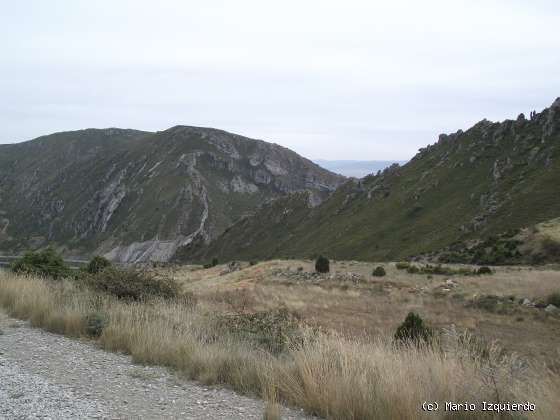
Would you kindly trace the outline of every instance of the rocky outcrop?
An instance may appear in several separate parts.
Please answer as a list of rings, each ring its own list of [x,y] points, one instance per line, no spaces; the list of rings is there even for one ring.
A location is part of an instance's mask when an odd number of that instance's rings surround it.
[[[517,119],[494,122],[485,119],[466,130],[440,135],[436,143],[420,149],[418,154],[404,166],[393,166],[382,172],[349,182],[338,188],[329,198],[314,206],[309,205],[308,197],[281,200],[274,205],[264,206],[256,213],[234,225],[207,246],[186,248],[180,253],[181,261],[207,261],[216,256],[219,260],[308,257],[321,254],[338,259],[391,260],[429,253],[459,242],[481,239],[555,218],[560,214],[560,196],[558,188],[560,177],[560,98],[542,112],[531,112],[529,120],[522,113]]]

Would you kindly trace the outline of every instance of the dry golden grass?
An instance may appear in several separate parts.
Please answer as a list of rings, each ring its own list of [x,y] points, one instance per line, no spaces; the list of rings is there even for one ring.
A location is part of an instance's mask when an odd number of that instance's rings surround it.
[[[0,271],[0,304],[10,315],[23,319],[29,319],[34,326],[73,336],[86,336],[84,318],[93,312],[107,314],[109,322],[97,340],[103,349],[129,353],[137,363],[165,365],[207,384],[224,384],[240,392],[259,395],[268,401],[265,416],[278,419],[278,401],[304,408],[307,412],[334,419],[486,418],[493,418],[492,413],[476,412],[476,417],[442,411],[434,413],[422,412],[422,401],[494,402],[499,401],[529,401],[537,405],[537,411],[527,414],[527,418],[555,419],[560,409],[560,378],[541,364],[521,362],[515,355],[505,357],[497,348],[490,348],[485,358],[460,334],[450,331],[443,335],[441,344],[430,348],[396,348],[388,335],[375,337],[367,336],[348,338],[336,333],[316,333],[304,328],[304,340],[281,355],[272,355],[234,336],[217,336],[212,327],[211,303],[195,308],[180,302],[156,301],[141,303],[126,303],[88,291],[70,282],[53,283],[42,279],[19,277]]]
[[[518,299],[543,299],[551,293],[560,291],[560,271],[545,267],[493,267],[494,274],[489,276],[449,276],[409,274],[404,270],[397,270],[394,263],[373,263],[350,261],[331,261],[331,271],[333,275],[353,273],[362,276],[364,281],[357,282],[329,279],[320,281],[294,280],[275,274],[278,270],[295,272],[301,266],[304,272],[313,272],[313,262],[295,260],[285,261],[275,260],[251,266],[245,263],[242,270],[224,274],[224,265],[207,270],[196,270],[192,267],[166,267],[166,273],[181,282],[184,290],[195,293],[204,308],[218,312],[250,312],[285,307],[301,316],[308,323],[351,336],[392,334],[409,311],[416,311],[434,327],[443,328],[453,325],[460,329],[466,329],[488,341],[496,340],[508,350],[520,353],[530,359],[550,363],[560,370],[560,317],[547,315],[544,311],[512,304],[510,314],[492,313],[468,304],[484,295],[514,296]],[[388,273],[384,278],[371,277],[372,269],[382,264]],[[446,286],[447,280],[452,280],[453,287]]]

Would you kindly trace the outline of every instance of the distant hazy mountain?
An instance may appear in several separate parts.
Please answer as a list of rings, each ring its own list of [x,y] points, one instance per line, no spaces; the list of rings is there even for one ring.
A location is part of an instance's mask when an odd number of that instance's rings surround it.
[[[406,161],[395,161],[375,160],[371,161],[351,160],[323,160],[319,159],[314,161],[315,163],[331,171],[345,176],[352,177],[361,178],[367,175],[381,171],[395,163],[402,165]]]
[[[210,128],[178,126],[156,133],[116,129],[92,129],[54,134],[19,144],[0,145],[0,252],[18,253],[27,249],[53,245],[70,255],[104,254],[115,260],[133,262],[168,259],[180,247],[195,239],[203,242],[215,238],[240,217],[267,201],[295,191],[308,191],[312,205],[318,204],[346,179],[322,168],[285,147]]]

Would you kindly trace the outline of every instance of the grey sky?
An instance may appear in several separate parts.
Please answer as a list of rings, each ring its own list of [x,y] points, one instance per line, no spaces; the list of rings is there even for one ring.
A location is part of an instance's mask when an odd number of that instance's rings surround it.
[[[409,159],[418,148],[437,140],[437,134],[464,129],[484,117],[497,121],[548,106],[560,93],[560,6],[558,1],[344,1],[118,1],[26,1],[0,0],[0,144],[20,141],[57,131],[112,126],[159,131],[177,124],[210,126],[282,144],[308,157],[330,159]]]

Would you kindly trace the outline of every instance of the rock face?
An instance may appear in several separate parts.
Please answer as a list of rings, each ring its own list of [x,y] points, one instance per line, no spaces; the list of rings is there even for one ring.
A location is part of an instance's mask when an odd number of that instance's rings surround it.
[[[206,128],[179,126],[161,132],[151,133],[132,130],[110,129],[59,133],[18,144],[0,145],[0,252],[15,253],[28,249],[53,244],[67,254],[88,256],[94,253],[104,254],[112,259],[125,262],[166,261],[181,247],[195,240],[204,243],[216,237],[236,220],[266,201],[297,191],[307,191],[317,203],[327,198],[344,179],[323,169],[286,148],[262,141],[250,139],[219,130]]]
[[[440,136],[437,142],[424,148],[405,166],[392,166],[380,173],[344,183],[332,196],[313,207],[305,205],[307,198],[300,195],[263,207],[254,216],[240,220],[209,245],[184,247],[178,255],[181,261],[205,261],[213,257],[226,261],[230,259],[256,259],[286,257],[306,257],[322,254],[337,259],[392,260],[437,251],[456,242],[482,238],[557,218],[560,213],[560,98],[552,106],[538,113],[532,112],[530,120],[521,115],[518,119],[499,122],[483,120],[467,130]]]

